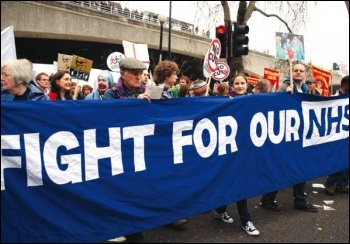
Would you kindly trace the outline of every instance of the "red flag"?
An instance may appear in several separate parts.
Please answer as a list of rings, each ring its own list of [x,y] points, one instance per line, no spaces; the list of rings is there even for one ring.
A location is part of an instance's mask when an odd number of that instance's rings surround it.
[[[320,93],[323,96],[330,96],[330,92],[329,87],[331,83],[331,72],[324,70],[321,69],[315,66],[311,65],[312,69],[312,75],[314,79],[316,82],[316,88]]]
[[[269,80],[271,85],[271,91],[274,92],[278,90],[279,86],[279,71],[271,69],[265,68],[264,69],[264,79]]]

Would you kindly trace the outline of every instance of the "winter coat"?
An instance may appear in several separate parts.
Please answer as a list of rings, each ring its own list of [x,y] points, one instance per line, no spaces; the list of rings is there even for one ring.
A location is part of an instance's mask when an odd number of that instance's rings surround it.
[[[122,77],[120,77],[118,81],[116,86],[106,91],[103,97],[103,99],[122,99],[133,98],[137,98],[139,94],[141,94],[145,92],[145,86],[143,85],[141,85],[139,89],[135,91],[128,91],[125,87]]]
[[[27,85],[27,89],[29,89],[27,100],[39,101],[46,100],[50,100],[50,99],[43,91],[33,84],[32,85],[31,83]],[[15,97],[15,95],[6,91],[2,89],[1,90],[1,100],[4,101],[13,101]]]
[[[286,76],[282,81],[282,85],[280,87],[277,92],[285,92],[287,91],[287,87],[291,86],[290,85],[290,76]],[[301,87],[302,93],[307,93],[309,89],[308,88],[306,84],[304,83],[306,82],[302,82]],[[296,83],[294,81],[294,87],[293,85],[294,91],[294,92],[298,92]]]

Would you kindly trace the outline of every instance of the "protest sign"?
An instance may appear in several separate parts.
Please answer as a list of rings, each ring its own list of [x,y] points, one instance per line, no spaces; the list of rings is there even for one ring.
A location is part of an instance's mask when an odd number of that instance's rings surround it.
[[[71,60],[70,71],[69,71],[72,78],[74,78],[80,80],[88,81],[89,79],[91,68],[92,70],[93,61],[76,55],[73,55]]]

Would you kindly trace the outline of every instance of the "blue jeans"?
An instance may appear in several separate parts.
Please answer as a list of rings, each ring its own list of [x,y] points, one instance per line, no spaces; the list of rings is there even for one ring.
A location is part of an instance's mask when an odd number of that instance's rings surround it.
[[[251,221],[251,216],[248,210],[247,202],[246,198],[245,200],[241,200],[236,202],[237,206],[238,213],[241,221],[242,225],[247,225],[245,224],[249,221]],[[224,206],[219,207],[215,209],[216,212],[221,214],[222,213],[226,212],[227,206],[228,205],[224,205]]]

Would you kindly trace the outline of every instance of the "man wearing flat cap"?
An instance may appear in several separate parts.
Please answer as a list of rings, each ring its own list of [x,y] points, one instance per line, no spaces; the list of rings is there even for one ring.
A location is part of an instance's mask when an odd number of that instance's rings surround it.
[[[316,88],[316,82],[315,80],[310,78],[311,79],[307,79],[306,82],[305,82],[308,88],[307,94],[318,95],[320,95],[320,93]]]
[[[121,72],[120,73],[121,75],[116,85],[105,92],[103,99],[127,99],[144,98],[150,101],[149,95],[145,94],[145,87],[142,82],[143,71],[147,69],[145,65],[139,60],[134,58],[126,58],[121,60],[119,64]],[[131,234],[125,236],[127,243],[141,243],[143,239],[143,232],[138,232]]]
[[[142,79],[143,71],[147,69],[145,64],[144,64],[139,60],[135,58],[126,58],[121,60],[119,64],[121,72],[120,73],[121,75],[115,87],[112,88],[106,91],[103,99],[117,99],[140,98],[144,98],[150,101],[149,95],[145,94],[145,87],[142,83]]]

